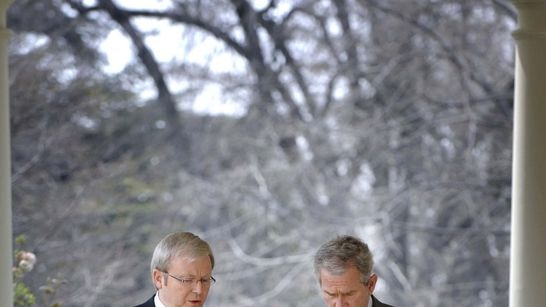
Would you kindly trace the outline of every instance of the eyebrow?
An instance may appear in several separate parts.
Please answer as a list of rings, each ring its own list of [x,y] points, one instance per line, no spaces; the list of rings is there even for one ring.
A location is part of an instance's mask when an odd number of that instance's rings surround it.
[[[178,275],[174,275],[181,278],[207,278],[212,276],[210,275],[206,275],[198,277],[198,276],[191,274],[176,274]]]
[[[337,292],[333,293],[326,290],[323,290],[326,294],[330,296],[345,295],[351,295],[355,293],[357,291],[355,290],[351,290],[347,292]]]
[[[194,278],[197,276],[185,274],[179,274],[175,276],[178,276],[176,277],[185,278]]]

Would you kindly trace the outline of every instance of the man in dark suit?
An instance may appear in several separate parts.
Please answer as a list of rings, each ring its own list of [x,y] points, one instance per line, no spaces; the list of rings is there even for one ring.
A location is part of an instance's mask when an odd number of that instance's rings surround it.
[[[325,302],[328,307],[392,307],[392,306],[382,303],[376,298],[372,294],[378,279],[377,275],[372,272],[373,268],[373,258],[367,244],[356,238],[351,236],[341,236],[327,242],[320,247],[316,253],[314,259],[314,265],[315,273],[319,282],[321,294]]]
[[[154,251],[151,262],[151,271],[152,279],[156,292],[151,298],[144,303],[134,307],[202,307],[206,301],[210,287],[216,280],[212,277],[212,271],[214,267],[214,258],[210,247],[207,242],[195,235],[189,232],[179,232],[169,234],[159,242]]]

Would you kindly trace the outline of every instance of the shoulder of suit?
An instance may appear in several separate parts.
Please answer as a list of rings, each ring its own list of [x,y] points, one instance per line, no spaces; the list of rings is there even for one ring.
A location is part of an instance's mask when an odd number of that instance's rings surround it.
[[[393,306],[386,304],[385,304],[380,301],[374,296],[372,296],[372,299],[373,303],[372,307],[393,307]]]

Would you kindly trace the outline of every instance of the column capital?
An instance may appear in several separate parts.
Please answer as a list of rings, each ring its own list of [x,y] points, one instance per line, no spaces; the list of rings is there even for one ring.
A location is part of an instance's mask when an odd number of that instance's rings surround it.
[[[8,7],[12,4],[13,0],[0,0],[0,28],[5,28],[6,26],[6,16]]]
[[[539,39],[546,39],[546,0],[511,0],[518,13],[518,28],[513,33],[513,35],[516,40]]]
[[[537,4],[543,3],[541,4],[546,4],[546,0],[511,0],[512,3],[517,6],[524,5],[535,4],[539,3]],[[11,0],[7,0],[9,1]]]

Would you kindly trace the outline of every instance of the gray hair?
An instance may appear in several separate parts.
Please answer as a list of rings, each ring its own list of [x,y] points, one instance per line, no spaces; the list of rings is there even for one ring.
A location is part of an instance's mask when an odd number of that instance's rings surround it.
[[[182,255],[186,255],[192,258],[197,258],[203,256],[209,256],[213,269],[214,267],[214,257],[211,249],[208,243],[192,233],[188,232],[175,232],[167,235],[158,243],[154,250],[150,266],[152,274],[155,269],[166,272],[173,258]]]
[[[320,270],[323,268],[336,275],[340,275],[344,273],[348,267],[355,266],[360,273],[361,282],[367,283],[372,273],[373,267],[373,257],[367,245],[356,237],[345,235],[347,236],[340,236],[323,244],[316,253],[314,259],[314,269],[319,283],[321,283],[320,274]]]

